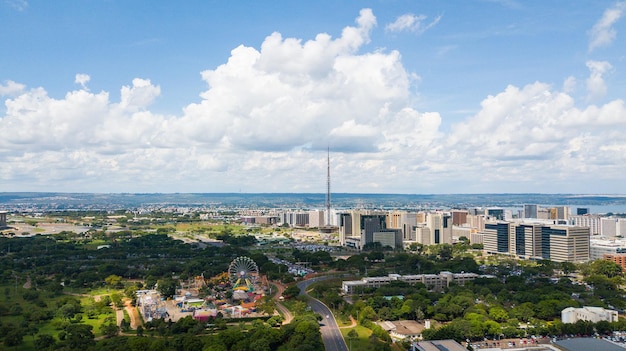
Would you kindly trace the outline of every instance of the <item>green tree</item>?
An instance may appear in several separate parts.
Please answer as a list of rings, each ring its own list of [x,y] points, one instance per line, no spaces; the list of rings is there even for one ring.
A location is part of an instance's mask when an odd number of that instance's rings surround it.
[[[612,261],[606,260],[596,260],[591,262],[587,268],[583,269],[583,273],[587,276],[594,275],[600,275],[605,276],[608,278],[619,277],[623,277],[623,272],[621,266]]]
[[[528,302],[517,306],[510,310],[510,316],[518,319],[522,321],[527,322],[532,318],[535,316],[535,311],[532,303]]]
[[[502,328],[500,324],[494,321],[485,321],[483,326],[485,330],[485,334],[489,335],[493,337],[499,336],[502,332]]]
[[[116,275],[112,274],[114,275],[110,275],[105,278],[105,283],[111,288],[119,288],[121,284],[122,279],[120,276]]]
[[[124,302],[123,304],[122,296],[118,293],[115,293],[111,294],[111,300],[115,307],[119,309],[124,307]]]
[[[115,322],[113,321],[112,321],[108,323],[103,323],[100,328],[102,334],[106,336],[107,337],[113,337],[118,335],[119,333],[119,328]]]
[[[550,320],[557,316],[559,312],[558,307],[559,301],[555,300],[541,300],[536,306],[536,316],[541,319],[546,320]]]
[[[489,316],[494,320],[498,322],[504,322],[508,320],[509,319],[509,315],[504,308],[497,306],[496,306],[489,309]]]
[[[94,339],[94,335],[92,331],[93,327],[91,325],[83,324],[68,324],[64,329],[64,337],[63,344],[67,346],[70,350],[89,350],[95,343]]]
[[[359,324],[367,324],[367,323],[372,321],[376,321],[378,318],[377,314],[371,306],[367,306],[360,310],[358,317],[358,320]]]
[[[74,317],[77,312],[79,312],[74,304],[68,303],[63,305],[59,308],[59,309],[57,313],[58,316],[64,319],[70,320]]]
[[[10,347],[13,346],[21,345],[23,342],[23,338],[25,334],[25,330],[24,330],[20,328],[12,328],[12,329],[8,331],[4,337],[4,341],[5,345]]]
[[[162,296],[168,298],[169,298],[176,294],[176,289],[178,285],[177,281],[171,278],[166,278],[158,281],[158,287],[157,289]]]
[[[284,296],[287,298],[292,298],[297,296],[300,294],[300,290],[297,285],[291,285],[284,290],[283,295]]]
[[[56,340],[53,336],[45,334],[40,334],[37,338],[34,343],[35,349],[39,351],[43,351],[52,350],[55,348],[56,344]]]

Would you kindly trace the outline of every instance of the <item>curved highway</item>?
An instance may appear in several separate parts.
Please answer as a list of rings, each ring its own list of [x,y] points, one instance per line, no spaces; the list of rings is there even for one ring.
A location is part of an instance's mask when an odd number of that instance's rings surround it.
[[[349,351],[346,343],[343,337],[336,321],[330,309],[320,301],[308,295],[306,291],[309,285],[316,282],[330,278],[331,277],[317,277],[312,279],[300,282],[297,285],[300,290],[300,294],[308,297],[308,304],[314,312],[319,314],[324,318],[322,318],[320,330],[326,351]]]

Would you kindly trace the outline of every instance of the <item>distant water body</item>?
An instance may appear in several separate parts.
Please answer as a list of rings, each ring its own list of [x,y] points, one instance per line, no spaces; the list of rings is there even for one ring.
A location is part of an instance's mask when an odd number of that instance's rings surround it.
[[[202,207],[287,208],[312,209],[325,207],[326,194],[322,193],[70,193],[48,192],[0,192],[0,210],[7,210],[24,208],[46,210],[109,210],[145,207],[181,206]],[[515,194],[373,194],[331,193],[332,207],[336,209],[358,208],[369,209],[395,209],[420,210],[483,207],[500,207],[516,211],[523,208],[523,204],[536,204],[543,208],[555,206],[569,206],[574,215],[577,208],[589,208],[590,213],[626,213],[626,195],[617,194],[605,195],[573,194],[539,194],[535,193]]]

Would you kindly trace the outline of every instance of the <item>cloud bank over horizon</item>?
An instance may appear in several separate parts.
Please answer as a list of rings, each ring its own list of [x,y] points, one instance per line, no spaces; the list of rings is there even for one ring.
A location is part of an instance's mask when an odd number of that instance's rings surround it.
[[[333,191],[378,193],[572,192],[579,193],[614,193],[626,190],[620,186],[626,169],[626,108],[622,99],[605,100],[613,67],[609,61],[589,59],[579,64],[588,68],[588,77],[567,77],[559,91],[552,83],[533,81],[521,86],[511,84],[481,100],[479,110],[445,127],[442,122],[448,117],[437,111],[420,111],[415,107],[420,72],[410,72],[403,63],[401,51],[368,47],[379,22],[371,9],[362,9],[352,25],[346,26],[336,38],[323,32],[308,40],[284,36],[277,31],[267,35],[258,48],[242,45],[233,48],[226,63],[199,73],[207,88],[175,114],[163,114],[152,107],[161,96],[161,87],[149,77],[137,78],[119,89],[119,101],[112,101],[112,92],[90,90],[90,72],[77,72],[73,81],[78,87],[59,98],[51,97],[44,87],[30,87],[12,80],[0,81],[0,92],[7,112],[0,116],[0,179],[5,185],[0,191],[153,192],[319,192],[325,191],[326,151],[330,147]],[[613,25],[621,16],[623,1],[608,10],[590,31],[589,51],[610,45],[616,35]],[[382,27],[384,31],[421,34],[438,26],[443,16],[428,21],[425,16],[407,14]]]

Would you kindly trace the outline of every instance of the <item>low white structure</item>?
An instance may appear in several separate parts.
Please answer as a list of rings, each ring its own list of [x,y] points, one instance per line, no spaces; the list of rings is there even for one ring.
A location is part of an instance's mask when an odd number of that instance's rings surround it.
[[[383,328],[383,330],[387,331],[394,340],[404,340],[408,339],[413,340],[417,339],[421,340],[423,330],[430,328],[430,321],[428,320],[423,324],[413,320],[400,320],[398,321],[385,321],[377,322],[377,324]]]
[[[599,307],[585,306],[581,308],[568,307],[561,312],[561,318],[563,323],[575,323],[580,320],[589,321],[595,323],[602,321],[614,322],[618,321],[618,312],[613,310],[609,310]]]
[[[590,240],[590,259],[592,260],[603,259],[604,255],[607,254],[615,255],[616,254],[626,253],[626,240],[614,239],[609,240],[609,239],[602,237],[598,238],[594,238]]]
[[[393,281],[403,281],[410,284],[423,283],[428,289],[437,291],[449,286],[452,282],[461,285],[480,277],[494,278],[491,276],[480,275],[473,273],[452,273],[447,271],[443,271],[438,274],[401,275],[397,274],[391,274],[381,277],[365,277],[360,280],[352,281],[342,281],[342,291],[347,294],[351,294],[358,290],[365,288],[377,288],[381,286],[386,285]]]

